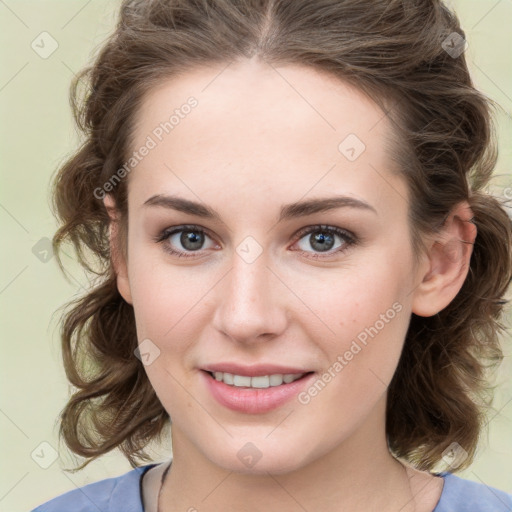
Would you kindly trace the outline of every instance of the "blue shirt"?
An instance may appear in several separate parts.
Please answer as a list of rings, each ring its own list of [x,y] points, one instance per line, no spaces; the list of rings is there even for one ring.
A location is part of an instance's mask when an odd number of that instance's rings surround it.
[[[145,472],[158,464],[154,463],[134,469],[120,476],[101,480],[67,492],[35,508],[30,512],[144,512],[142,497],[142,477]],[[512,512],[512,495],[484,484],[463,479],[449,472],[434,473],[444,478],[444,487],[439,501],[433,512]]]

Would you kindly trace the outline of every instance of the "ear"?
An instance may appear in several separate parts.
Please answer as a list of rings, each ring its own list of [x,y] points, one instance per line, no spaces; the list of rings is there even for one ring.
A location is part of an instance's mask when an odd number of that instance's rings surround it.
[[[129,282],[127,268],[127,263],[120,248],[119,231],[118,226],[119,212],[117,209],[114,198],[110,194],[106,194],[103,201],[110,218],[109,235],[112,263],[115,272],[117,277],[117,286],[121,295],[129,304],[133,304]]]
[[[477,227],[472,223],[473,213],[467,201],[463,201],[453,208],[444,223],[441,232],[435,235],[433,242],[431,242],[426,256],[428,260],[427,271],[423,270],[424,275],[420,274],[421,282],[413,291],[412,312],[423,317],[433,316],[449,305],[461,289],[469,270],[471,256],[477,233]]]

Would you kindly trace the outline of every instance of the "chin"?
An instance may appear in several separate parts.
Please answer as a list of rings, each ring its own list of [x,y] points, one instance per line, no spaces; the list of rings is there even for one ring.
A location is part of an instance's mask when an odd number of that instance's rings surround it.
[[[237,448],[232,447],[227,448],[220,453],[205,453],[212,463],[226,470],[241,474],[254,475],[281,474],[285,474],[299,469],[308,463],[305,457],[306,454],[298,447],[291,446],[287,448],[281,444],[279,450],[267,443],[266,447],[261,447],[263,443],[256,444],[249,441],[242,441],[236,444]],[[239,444],[242,448],[238,448]]]

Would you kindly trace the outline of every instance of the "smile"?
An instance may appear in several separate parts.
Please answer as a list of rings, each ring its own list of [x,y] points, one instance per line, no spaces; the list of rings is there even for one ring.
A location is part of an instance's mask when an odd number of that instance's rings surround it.
[[[262,414],[278,408],[293,399],[309,385],[315,377],[315,372],[282,374],[274,373],[263,375],[249,376],[216,371],[215,372],[203,370],[199,372],[205,385],[207,394],[218,404],[236,412],[248,414]]]
[[[238,375],[225,372],[209,372],[215,380],[223,382],[228,385],[236,387],[251,388],[255,388],[259,389],[280,386],[284,383],[287,384],[299,379],[306,375],[305,373],[293,374],[277,374],[258,376],[250,376]]]

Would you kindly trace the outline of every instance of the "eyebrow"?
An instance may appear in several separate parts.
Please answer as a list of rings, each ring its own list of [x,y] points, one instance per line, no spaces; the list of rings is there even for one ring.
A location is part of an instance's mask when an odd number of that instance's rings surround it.
[[[354,208],[373,212],[378,215],[374,207],[362,200],[347,196],[331,196],[333,197],[318,198],[286,204],[282,206],[278,222],[295,218],[302,217],[339,208]],[[162,207],[175,210],[203,218],[222,222],[220,215],[214,210],[204,204],[186,199],[177,196],[157,194],[151,197],[144,202],[144,206],[153,206]]]

